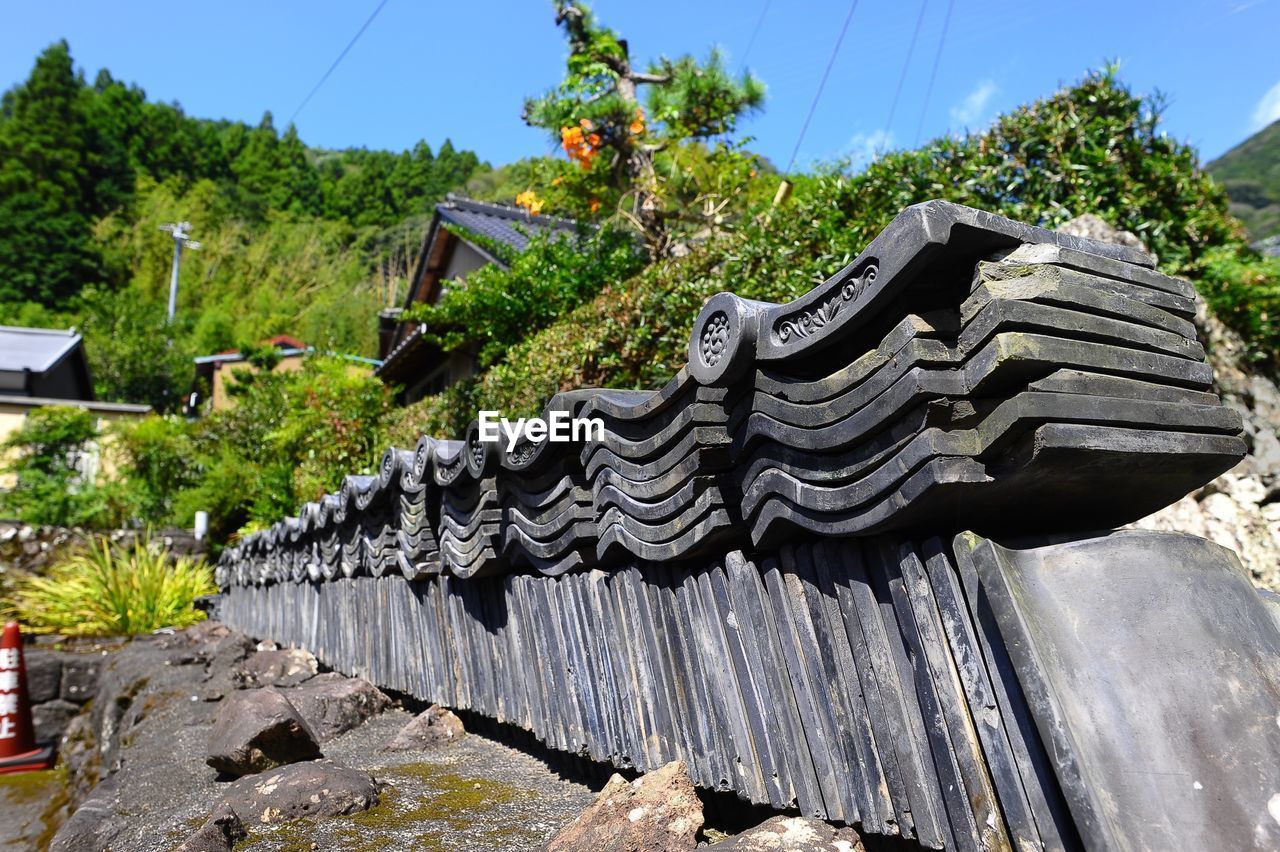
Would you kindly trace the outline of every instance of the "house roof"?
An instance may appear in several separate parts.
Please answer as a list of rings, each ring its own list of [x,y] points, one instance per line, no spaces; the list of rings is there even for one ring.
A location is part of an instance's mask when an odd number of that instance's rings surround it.
[[[94,398],[93,386],[81,335],[74,330],[0,326],[0,393],[18,393],[27,396],[49,393],[59,397],[89,400]]]
[[[556,232],[568,235],[576,233],[580,223],[570,219],[547,215],[532,215],[524,209],[507,205],[479,201],[450,193],[437,205],[417,259],[403,307],[407,309],[421,298],[427,298],[432,289],[419,286],[428,272],[437,277],[447,263],[450,234],[446,231],[442,238],[442,223],[452,224],[468,232],[502,243],[517,253],[524,251],[533,235],[545,232]],[[404,366],[404,359],[424,346],[424,330],[418,324],[398,321],[390,347],[375,374],[387,378]],[[504,261],[491,253],[487,247],[466,241],[490,261],[504,267]],[[465,232],[458,238],[466,240]]]
[[[0,326],[0,371],[19,372],[26,370],[36,373],[47,372],[75,350],[81,344],[82,338],[74,329],[65,330],[6,326]]]
[[[487,238],[503,243],[518,252],[523,251],[527,246],[531,235],[547,231],[575,233],[579,224],[572,220],[548,215],[532,215],[525,209],[499,204],[478,201],[449,193],[444,201],[437,204],[436,211],[441,219]]]
[[[17,395],[0,394],[0,407],[19,407],[27,409],[48,406],[78,407],[93,412],[131,414],[146,414],[153,410],[149,404],[120,403],[104,402],[89,400],[71,400],[58,398],[21,396]]]

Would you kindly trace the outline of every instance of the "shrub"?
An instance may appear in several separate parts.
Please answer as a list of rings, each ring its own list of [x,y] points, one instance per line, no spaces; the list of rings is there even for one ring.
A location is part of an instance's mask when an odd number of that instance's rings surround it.
[[[12,455],[3,470],[15,477],[14,488],[0,493],[0,510],[31,524],[68,526],[87,525],[108,520],[107,495],[96,486],[93,478],[98,441],[101,436],[94,416],[86,410],[69,406],[49,406],[33,409],[27,416],[22,426],[4,442],[3,449]]]
[[[212,570],[204,561],[172,556],[166,549],[157,549],[141,536],[130,549],[115,548],[105,539],[53,568],[46,577],[30,576],[17,582],[11,612],[30,632],[75,635],[126,635],[149,632],[162,627],[185,627],[204,619],[204,613],[193,608],[196,598],[216,592]]]
[[[543,232],[532,237],[525,251],[510,257],[508,268],[490,264],[469,274],[464,284],[449,291],[438,305],[414,308],[409,317],[424,321],[433,338],[448,350],[473,341],[481,344],[480,361],[486,366],[494,362],[528,334],[544,327],[596,295],[606,283],[628,279],[645,265],[629,235],[615,226],[606,226],[597,232],[581,233],[577,237]]]
[[[150,524],[175,523],[175,502],[178,495],[195,484],[197,479],[190,425],[180,417],[152,415],[138,421],[119,421],[111,426],[109,433],[114,439],[112,449],[117,465],[111,486],[116,493],[118,502],[129,508],[129,520],[142,525]]]
[[[240,372],[231,388],[235,405],[210,415],[196,425],[192,439],[198,475],[193,486],[181,492],[175,500],[174,517],[184,524],[200,509],[210,512],[210,535],[221,541],[252,520],[273,522],[302,504],[340,486],[344,475],[374,468],[384,447],[385,422],[391,409],[391,391],[365,369],[340,358],[312,357],[298,371]]]

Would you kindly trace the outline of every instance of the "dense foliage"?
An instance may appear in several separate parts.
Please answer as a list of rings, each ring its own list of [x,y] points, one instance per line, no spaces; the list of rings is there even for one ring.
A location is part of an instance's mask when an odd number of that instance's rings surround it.
[[[402,413],[391,435],[406,442],[420,432],[457,435],[474,408],[497,409],[511,416],[530,414],[545,400],[545,389],[587,386],[654,387],[669,379],[685,360],[689,327],[706,297],[727,289],[748,299],[790,301],[849,262],[904,206],[934,198],[947,199],[1050,228],[1090,211],[1139,236],[1161,257],[1162,270],[1192,278],[1216,312],[1247,335],[1255,358],[1272,360],[1280,345],[1280,265],[1248,252],[1240,225],[1228,215],[1225,194],[1198,165],[1194,150],[1159,132],[1159,102],[1134,95],[1108,70],[1002,117],[986,132],[959,138],[943,137],[915,150],[887,154],[854,176],[838,171],[796,178],[796,191],[789,207],[757,214],[686,257],[654,264],[631,280],[610,285],[595,299],[509,350],[505,358],[469,384],[425,400]]]
[[[1230,209],[1246,226],[1255,240],[1280,234],[1280,121],[1276,121],[1207,165],[1207,170],[1225,186],[1231,202]]]
[[[203,620],[206,614],[194,608],[195,599],[217,592],[211,568],[201,560],[174,556],[140,536],[130,549],[119,548],[104,539],[51,569],[47,576],[25,576],[17,582],[8,615],[17,618],[29,632],[89,636],[145,634],[164,627],[182,628]]]
[[[194,424],[190,438],[197,476],[189,487],[174,494],[173,519],[186,526],[196,510],[210,512],[210,532],[220,542],[247,524],[264,525],[295,511],[300,504],[340,487],[343,475],[375,469],[384,445],[383,425],[391,412],[391,392],[364,367],[341,358],[308,358],[302,370],[265,372],[240,367],[238,381],[230,386],[237,404],[212,414]]]
[[[175,416],[152,415],[139,421],[120,420],[101,430],[90,413],[69,406],[36,408],[3,448],[13,455],[3,471],[16,478],[15,488],[0,492],[0,512],[31,523],[102,528],[175,525],[190,528],[196,511],[208,511],[213,541],[221,543],[244,526],[266,524],[339,486],[345,474],[375,469],[384,445],[384,428],[391,412],[391,391],[370,375],[367,366],[339,358],[314,357],[298,371],[260,371],[248,366],[238,368],[230,389],[236,405],[191,422]]]
[[[608,224],[598,231],[584,230],[576,236],[545,232],[534,235],[523,252],[506,257],[507,268],[491,264],[468,274],[465,286],[449,291],[438,305],[418,305],[409,316],[424,322],[432,338],[449,350],[467,343],[478,343],[481,366],[492,364],[532,332],[545,327],[595,295],[607,284],[627,280],[645,265],[629,233]]]
[[[21,428],[12,433],[1,448],[8,458],[2,471],[14,479],[11,487],[0,491],[0,514],[20,518],[32,524],[70,526],[99,524],[111,520],[106,493],[97,486],[94,476],[100,435],[95,417],[86,410],[70,407],[48,407],[34,410],[25,420]]]
[[[0,323],[85,326],[88,352],[100,396],[172,409],[190,384],[190,357],[286,331],[322,349],[372,355],[375,311],[392,300],[433,203],[483,168],[473,153],[455,150],[447,140],[435,152],[422,141],[406,152],[310,149],[291,126],[280,133],[267,113],[258,125],[190,118],[176,105],[149,102],[141,89],[117,81],[104,69],[90,85],[75,68],[66,42],[52,45],[38,58],[28,80],[5,93],[0,104]],[[204,248],[185,256],[178,323],[163,325],[173,242],[158,226],[177,220],[191,221]]]
[[[160,416],[100,432],[90,417],[72,408],[37,412],[7,448],[17,485],[0,508],[35,522],[100,525],[190,524],[194,511],[208,510],[215,542],[268,523],[339,486],[344,474],[372,470],[387,440],[411,447],[419,434],[458,435],[478,407],[529,415],[557,390],[586,386],[655,387],[683,365],[690,324],[707,297],[726,289],[747,298],[782,302],[800,295],[850,261],[903,207],[932,198],[947,199],[1048,227],[1089,212],[1138,235],[1159,255],[1162,270],[1191,278],[1214,310],[1244,335],[1256,360],[1273,363],[1280,341],[1280,263],[1250,252],[1223,190],[1201,169],[1194,151],[1160,132],[1160,102],[1133,94],[1107,70],[998,119],[988,131],[884,155],[856,175],[838,167],[790,178],[796,190],[785,207],[768,204],[780,178],[739,148],[704,135],[732,128],[737,117],[758,104],[757,82],[729,79],[717,61],[663,60],[642,72],[632,69],[623,41],[592,22],[578,3],[559,3],[572,52],[565,84],[527,107],[527,118],[557,133],[569,158],[536,158],[478,174],[474,158],[445,147],[434,158],[424,146],[402,155],[307,150],[291,131],[194,120],[102,75],[92,88],[79,79],[62,44],[45,53],[28,83],[5,96],[0,122],[0,275],[0,321],[79,323],[84,328],[100,394],[173,409],[190,380],[190,357],[287,331],[326,351],[369,351],[377,308],[389,302],[384,284],[369,284],[371,264],[402,265],[419,243],[431,200],[462,181],[475,194],[604,221],[573,236],[536,236],[526,252],[472,273],[441,302],[415,315],[443,347],[478,343],[484,372],[408,409],[392,410],[391,390],[343,357],[312,357],[300,373],[239,369],[233,407],[194,422]],[[172,327],[162,317],[172,243],[155,225],[180,218],[198,222],[203,248],[185,258],[182,309]],[[26,257],[64,247],[48,279],[29,274]],[[109,461],[105,477],[87,478],[84,463],[98,446]],[[643,108],[626,89],[634,83],[651,90]],[[637,250],[638,231],[656,263]]]

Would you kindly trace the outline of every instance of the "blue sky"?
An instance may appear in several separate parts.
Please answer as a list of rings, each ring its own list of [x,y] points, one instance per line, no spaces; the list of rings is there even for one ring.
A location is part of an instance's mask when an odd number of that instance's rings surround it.
[[[1280,0],[1168,0],[1164,2],[955,0],[933,90],[925,102],[929,78],[939,47],[948,0],[861,0],[797,159],[797,166],[916,143],[917,138],[985,126],[997,112],[1038,97],[1112,58],[1122,61],[1122,78],[1140,92],[1159,89],[1169,97],[1166,132],[1196,145],[1209,160],[1280,115]],[[521,124],[521,100],[556,83],[567,51],[554,26],[550,3],[528,0],[454,2],[389,0],[379,16],[295,121],[304,140],[316,146],[404,149],[423,137],[435,147],[447,137],[496,164],[554,149],[546,135]],[[140,84],[155,99],[180,102],[190,115],[256,121],[269,109],[281,127],[376,6],[378,1],[225,0],[216,4],[44,0],[7,4],[0,36],[0,86],[24,80],[38,51],[64,36],[89,77],[105,66],[117,77]],[[785,166],[849,5],[845,0],[645,0],[596,0],[597,16],[629,39],[635,59],[723,48],[734,68],[749,66],[769,87],[766,109],[742,128],[757,139],[752,147]],[[917,20],[920,32],[909,64],[905,62]]]

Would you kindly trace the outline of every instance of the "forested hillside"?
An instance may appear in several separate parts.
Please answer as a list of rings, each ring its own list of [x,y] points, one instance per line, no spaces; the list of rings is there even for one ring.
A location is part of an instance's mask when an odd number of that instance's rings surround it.
[[[1225,185],[1231,201],[1231,212],[1244,223],[1255,240],[1280,234],[1280,121],[1277,121],[1247,139],[1207,166],[1208,171]]]
[[[388,301],[436,200],[487,167],[446,140],[436,152],[421,141],[411,151],[323,150],[306,147],[292,126],[280,131],[268,113],[257,126],[188,117],[177,104],[151,103],[140,88],[116,80],[104,69],[89,84],[64,41],[48,48],[37,60],[28,81],[5,93],[0,108],[0,323],[82,326],[100,396],[170,408],[190,381],[190,356],[223,349],[278,333],[291,333],[325,350],[374,355],[375,311]],[[164,326],[172,243],[161,224],[189,220],[203,249],[184,255],[179,315],[173,329]]]

